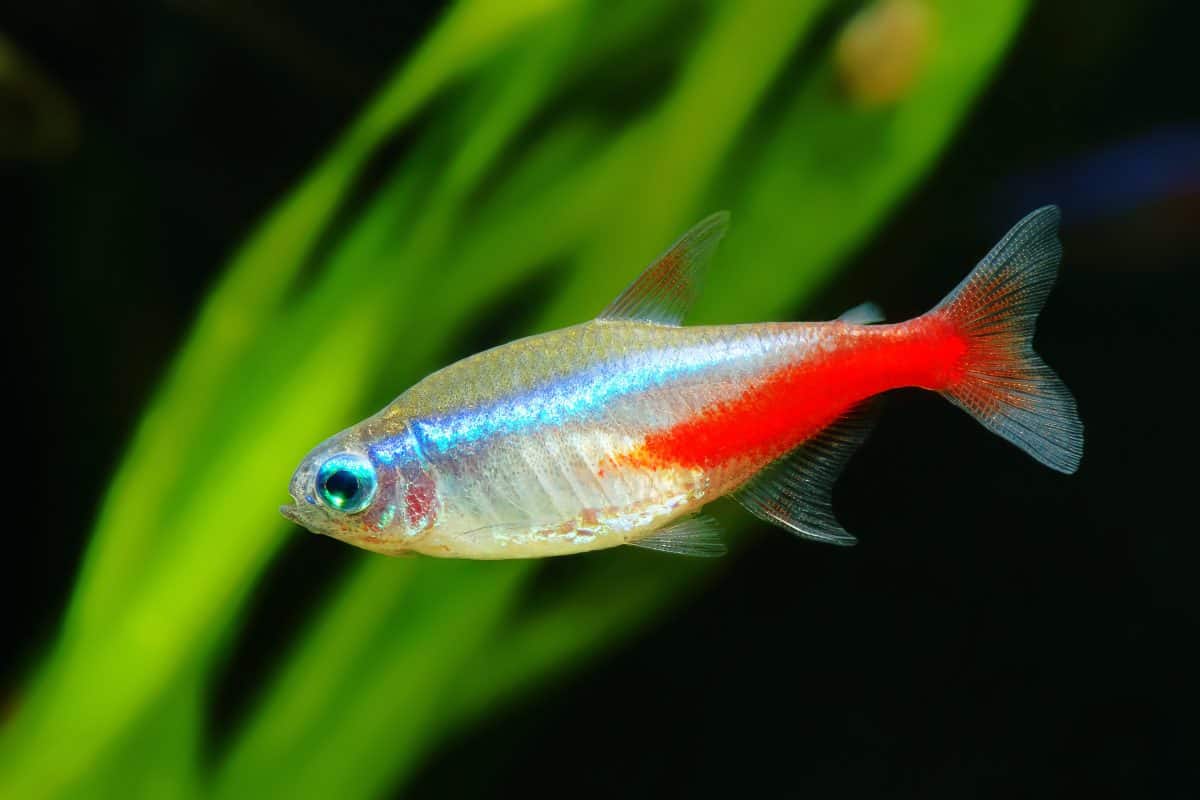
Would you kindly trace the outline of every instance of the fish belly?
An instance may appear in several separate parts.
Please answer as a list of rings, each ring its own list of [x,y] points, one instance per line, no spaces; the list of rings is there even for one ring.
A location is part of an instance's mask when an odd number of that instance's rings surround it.
[[[570,424],[491,444],[480,458],[456,460],[454,468],[439,475],[439,491],[443,503],[442,520],[427,545],[428,554],[482,558],[515,558],[566,554],[627,544],[673,518],[694,511],[708,501],[709,477],[703,469],[676,467],[651,468],[622,464],[618,455],[637,446],[644,437],[628,426]]]

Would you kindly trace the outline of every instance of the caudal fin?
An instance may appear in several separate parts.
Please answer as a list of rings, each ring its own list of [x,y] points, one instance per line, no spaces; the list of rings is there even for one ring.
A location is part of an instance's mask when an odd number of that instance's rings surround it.
[[[980,423],[1049,467],[1068,474],[1075,472],[1082,458],[1084,436],[1074,397],[1050,367],[1033,351],[1032,342],[1036,320],[1053,285],[1063,250],[1057,236],[1060,213],[1056,206],[1046,206],[1024,217],[990,252],[947,298],[929,313],[946,319],[967,341],[963,376],[942,394],[976,418]]]

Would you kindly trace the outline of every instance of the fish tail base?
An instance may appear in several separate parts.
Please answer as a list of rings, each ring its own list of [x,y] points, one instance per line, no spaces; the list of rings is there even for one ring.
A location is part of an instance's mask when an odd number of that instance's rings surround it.
[[[946,323],[965,344],[955,377],[940,393],[986,427],[1047,466],[1064,473],[1075,473],[1082,458],[1084,435],[1075,400],[1063,382],[1033,350],[1032,342],[1036,321],[1056,277],[1062,251],[1057,232],[1060,216],[1058,208],[1049,205],[1030,214],[1013,228],[946,299],[929,314]]]

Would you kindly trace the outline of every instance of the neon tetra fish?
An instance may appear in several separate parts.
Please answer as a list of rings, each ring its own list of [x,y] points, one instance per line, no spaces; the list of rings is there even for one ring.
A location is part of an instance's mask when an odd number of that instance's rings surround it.
[[[836,521],[830,504],[833,482],[870,427],[865,405],[876,395],[902,386],[936,390],[994,432],[1053,469],[1072,474],[1082,457],[1083,432],[1070,391],[1031,349],[1035,321],[1052,286],[1061,256],[1057,208],[1046,206],[1019,222],[944,301],[923,316],[898,324],[879,324],[875,308],[863,305],[832,322],[681,327],[682,319],[696,292],[697,280],[727,227],[728,214],[714,214],[689,231],[625,290],[598,318],[584,324],[516,341],[461,360],[425,378],[372,417],[328,439],[305,458],[292,479],[285,516],[312,530],[376,552],[484,559],[543,557],[627,545],[692,555],[717,555],[724,551],[712,518],[697,515],[702,506],[727,494],[757,516],[803,537],[841,545],[856,542]]]

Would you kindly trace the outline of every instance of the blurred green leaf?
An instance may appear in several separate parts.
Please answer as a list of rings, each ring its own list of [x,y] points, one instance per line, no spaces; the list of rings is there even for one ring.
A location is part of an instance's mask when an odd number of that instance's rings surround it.
[[[205,713],[205,676],[200,669],[196,669],[176,680],[169,696],[153,706],[136,724],[141,735],[124,739],[96,769],[90,771],[66,793],[67,797],[88,800],[92,798],[117,797],[127,800],[186,800],[200,796],[200,775]]]
[[[573,0],[537,0],[500,4],[478,0],[459,3],[303,182],[264,221],[232,259],[222,281],[214,288],[158,395],[147,411],[105,501],[72,608],[70,621],[74,627],[90,631],[92,621],[106,625],[114,605],[129,586],[125,579],[157,541],[160,521],[176,496],[173,485],[186,493],[191,454],[178,443],[202,440],[200,430],[214,418],[213,405],[223,397],[219,389],[234,382],[234,373],[278,321],[280,305],[366,163],[382,142],[467,69]]]
[[[41,72],[4,34],[0,32],[0,158],[5,160],[62,157],[74,151],[78,145],[79,137],[78,111],[72,99],[49,77]]]
[[[361,560],[323,606],[208,774],[197,763],[203,690],[241,607],[286,531],[275,511],[295,463],[311,445],[357,418],[453,355],[453,342],[497,298],[553,264],[559,288],[531,322],[535,330],[588,319],[673,237],[709,210],[731,205],[735,224],[695,316],[710,322],[785,315],[818,286],[934,161],[1015,30],[1024,2],[937,1],[938,36],[921,79],[893,107],[864,112],[839,92],[824,42],[810,58],[797,58],[825,2],[609,4],[542,0],[530,3],[463,3],[455,7],[308,178],[273,212],[233,259],[144,418],[106,499],[62,634],[0,739],[0,797],[121,794],[120,778],[144,758],[156,758],[163,794],[260,795],[370,797],[407,777],[447,733],[583,657],[637,630],[713,565],[636,553],[589,555],[572,582],[532,604],[522,601],[537,564]],[[336,230],[331,224],[368,159],[405,124],[414,138],[355,216]],[[605,111],[604,80],[619,81],[646,102]]]

